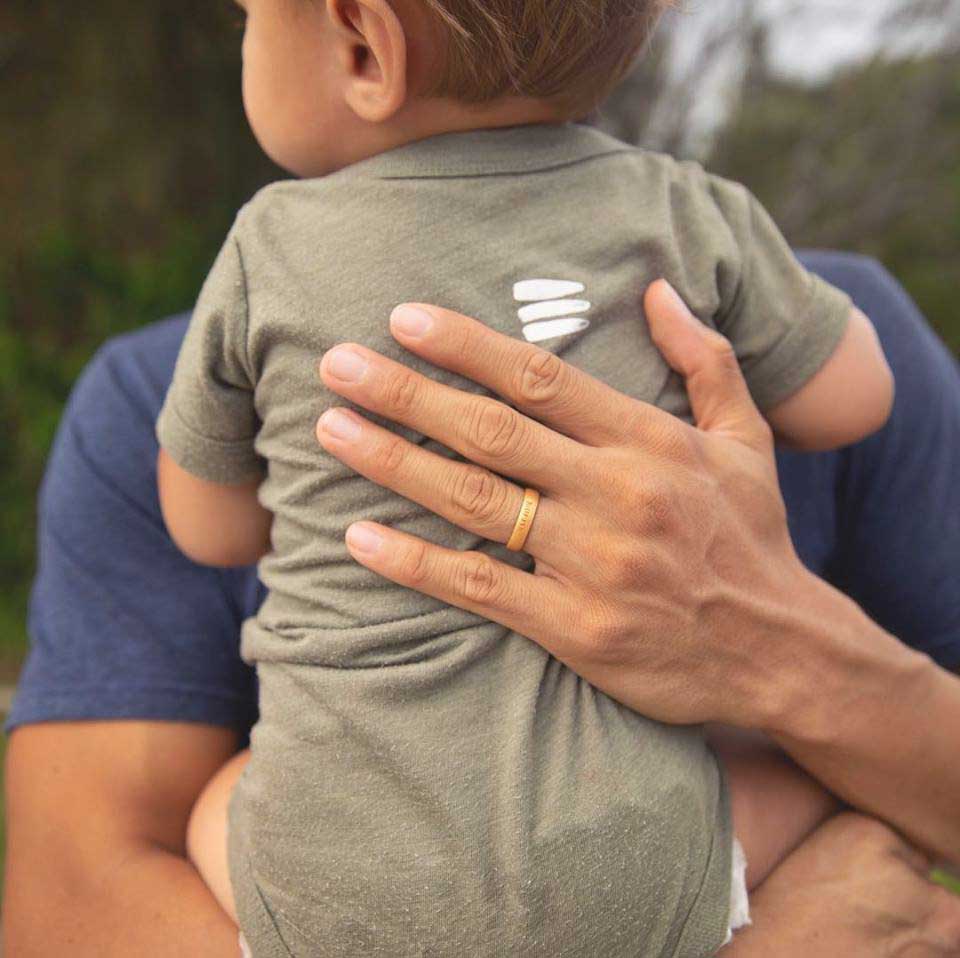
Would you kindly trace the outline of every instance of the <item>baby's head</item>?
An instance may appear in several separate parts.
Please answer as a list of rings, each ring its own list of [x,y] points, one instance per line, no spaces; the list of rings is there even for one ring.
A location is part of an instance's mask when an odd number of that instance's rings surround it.
[[[238,0],[248,16],[244,42],[244,102],[252,127],[265,151],[280,165],[301,176],[317,176],[410,141],[441,132],[535,122],[563,121],[586,115],[620,79],[643,46],[669,0]]]

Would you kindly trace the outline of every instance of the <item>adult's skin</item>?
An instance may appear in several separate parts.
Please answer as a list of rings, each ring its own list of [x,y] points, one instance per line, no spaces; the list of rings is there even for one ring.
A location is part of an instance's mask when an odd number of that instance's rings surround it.
[[[237,956],[233,929],[184,857],[185,818],[203,783],[240,744],[244,719],[230,720],[227,713],[193,712],[201,704],[186,698],[173,714],[184,715],[181,722],[155,720],[166,714],[159,702],[135,705],[139,713],[111,700],[109,715],[120,714],[137,721],[51,721],[59,712],[52,705],[45,717],[28,719],[14,733],[7,753],[8,845],[4,930],[5,953],[18,956],[209,955]],[[857,958],[895,953],[916,956],[956,955],[960,949],[958,905],[924,881],[925,863],[914,856],[904,842],[883,826],[847,815],[819,832],[773,875],[753,898],[755,925],[722,954],[739,958],[775,954],[780,958],[842,954]],[[94,420],[79,436],[85,456],[93,456],[93,436],[143,410],[126,385],[113,396],[89,390],[70,427]],[[59,479],[73,495],[52,518],[55,533],[70,543],[77,523],[109,529],[111,519],[99,493],[88,497],[72,472]],[[165,559],[145,533],[142,541],[161,579]],[[130,488],[108,492],[107,504],[121,506],[117,495],[134,495],[144,480],[133,476]],[[118,468],[136,451],[125,445],[116,452]],[[83,553],[69,567],[72,577],[83,575]],[[97,454],[92,464],[108,470],[114,460]],[[154,461],[156,448],[144,446],[142,461]],[[74,675],[57,671],[53,679],[61,686]],[[949,728],[939,728],[934,736],[953,741]],[[753,613],[747,609],[740,628],[749,630]],[[142,379],[147,367],[138,357],[135,374]],[[116,349],[108,358],[108,370],[123,353]],[[918,375],[934,372],[917,358]],[[117,409],[100,421],[108,400]],[[842,861],[853,861],[855,870],[836,869]],[[223,613],[213,607],[207,628]],[[219,592],[209,590],[212,607]]]
[[[945,891],[931,888],[924,878],[930,863],[884,825],[859,815],[846,813],[829,820],[783,863],[751,897],[752,926],[738,933],[733,943],[721,952],[722,958],[800,958],[804,956],[856,958],[951,956],[960,955],[960,904]],[[766,933],[768,928],[776,928],[775,938]]]
[[[320,372],[326,386],[364,408],[440,441],[477,465],[444,459],[343,409],[362,428],[348,441],[325,428],[334,411],[323,414],[316,432],[325,449],[365,475],[489,540],[507,541],[519,510],[523,490],[499,472],[544,493],[526,548],[538,563],[533,575],[478,552],[458,553],[372,523],[356,523],[346,534],[354,558],[387,578],[484,616],[531,638],[602,690],[643,714],[671,723],[717,722],[768,733],[800,764],[845,801],[892,824],[920,846],[960,863],[960,776],[955,736],[944,737],[942,729],[960,730],[960,681],[880,628],[854,602],[806,570],[793,549],[777,477],[773,436],[750,396],[729,342],[696,320],[666,283],[650,287],[645,310],[656,345],[686,382],[697,428],[619,393],[540,348],[500,335],[482,323],[436,307],[402,307],[392,317],[391,332],[409,351],[485,386],[511,404],[456,391],[358,345],[338,346],[324,357]],[[348,382],[334,375],[334,357],[343,349],[366,360]]]

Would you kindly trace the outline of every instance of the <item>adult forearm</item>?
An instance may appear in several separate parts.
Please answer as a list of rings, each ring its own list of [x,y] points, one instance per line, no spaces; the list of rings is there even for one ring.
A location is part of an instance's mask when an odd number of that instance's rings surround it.
[[[22,958],[53,958],[68,954],[76,958],[127,958],[131,955],[156,958],[187,954],[205,958],[235,958],[239,952],[236,929],[209,892],[190,863],[158,846],[132,847],[117,856],[116,866],[87,874],[69,876],[69,880],[48,882],[28,878],[21,884],[8,884],[4,913],[4,953]]]
[[[17,728],[7,745],[5,777],[7,832],[3,918],[4,954],[21,958],[98,958],[187,955],[237,958],[237,933],[186,857],[185,836],[190,811],[203,786],[237,747],[236,733],[230,729],[187,723],[131,721],[44,723]]]
[[[801,765],[849,804],[891,823],[914,843],[952,861],[960,862],[960,765],[955,758],[960,735],[960,681],[880,628],[852,601],[812,576],[807,592],[796,597],[809,610],[807,635],[791,637],[795,646],[785,710],[769,731],[781,746]]]

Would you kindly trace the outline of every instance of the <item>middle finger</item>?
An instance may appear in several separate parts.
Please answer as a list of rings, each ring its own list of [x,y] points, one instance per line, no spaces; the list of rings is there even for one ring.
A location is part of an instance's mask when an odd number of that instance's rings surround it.
[[[326,450],[363,476],[435,512],[456,525],[489,540],[504,543],[509,539],[519,514],[524,495],[518,486],[478,466],[451,460],[423,448],[347,410],[337,408],[325,412],[317,424],[317,438]],[[538,545],[565,541],[558,533],[557,504],[543,496],[523,551],[547,560],[538,550]]]
[[[543,491],[562,492],[583,483],[584,449],[578,443],[550,430],[494,399],[464,392],[434,381],[359,345],[349,344],[336,347],[323,356],[319,373],[328,388],[369,410],[439,441],[471,461],[499,473],[514,477]]]

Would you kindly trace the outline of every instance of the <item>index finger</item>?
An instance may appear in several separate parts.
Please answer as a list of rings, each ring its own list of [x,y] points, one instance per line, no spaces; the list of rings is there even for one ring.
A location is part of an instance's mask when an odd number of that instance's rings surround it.
[[[402,345],[433,364],[457,373],[488,388],[531,417],[586,445],[595,446],[621,445],[636,439],[644,424],[667,413],[629,397],[565,362],[550,352],[499,333],[478,321],[441,307],[419,304],[403,304],[391,315],[391,332]]]

